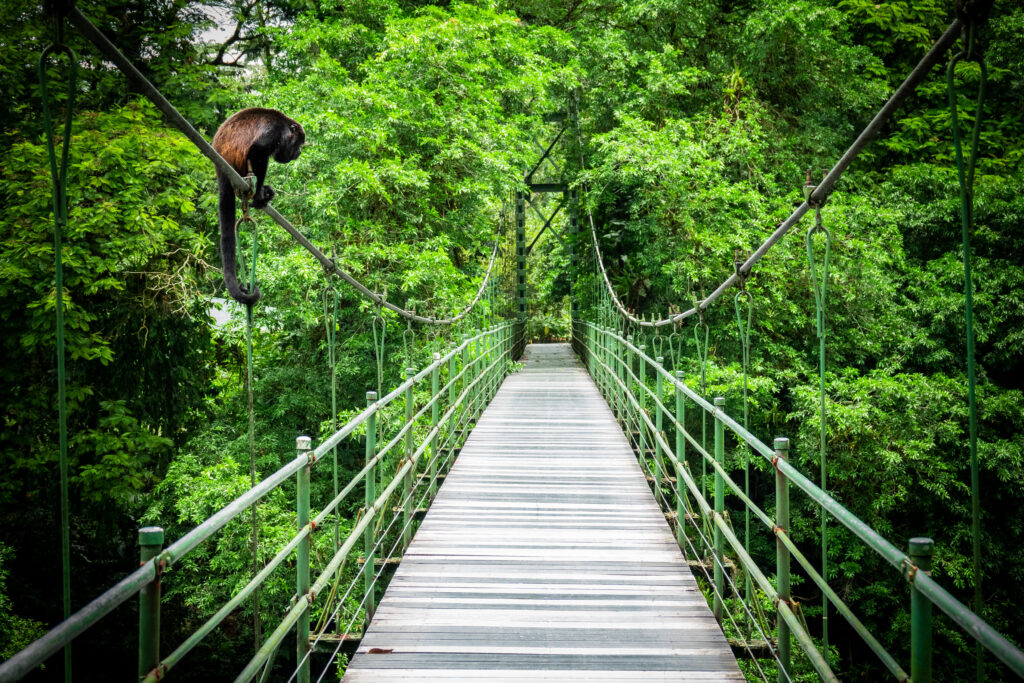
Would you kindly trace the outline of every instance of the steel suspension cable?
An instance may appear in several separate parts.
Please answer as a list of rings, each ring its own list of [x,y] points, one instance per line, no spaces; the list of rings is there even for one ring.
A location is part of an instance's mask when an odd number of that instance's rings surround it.
[[[62,576],[62,612],[65,622],[71,614],[70,558],[70,530],[67,407],[66,392],[64,299],[63,276],[63,234],[68,218],[67,188],[72,119],[77,87],[77,57],[71,48],[63,43],[63,14],[54,10],[54,42],[47,46],[40,55],[37,66],[51,179],[51,194],[54,225],[55,293],[58,414],[60,484],[60,513]],[[54,129],[50,111],[46,62],[49,55],[61,53],[68,57],[69,71],[63,137],[61,141],[60,163],[58,168]],[[64,646],[64,676],[66,682],[71,682],[71,642]]]
[[[71,8],[68,18],[87,39],[91,41],[105,57],[115,64],[146,98],[152,101],[167,117],[215,166],[239,194],[248,195],[253,190],[248,182],[216,152],[212,146],[100,30],[96,28],[78,8]],[[483,279],[473,299],[458,314],[445,318],[422,316],[386,301],[383,296],[371,290],[354,277],[342,270],[272,206],[268,204],[261,209],[287,232],[317,260],[327,272],[340,278],[369,300],[415,322],[432,325],[451,325],[462,319],[473,310],[480,299],[491,276],[500,240],[500,233],[495,239],[489,263]]]
[[[654,321],[642,321],[624,307],[616,294],[607,273],[599,247],[594,219],[588,204],[587,210],[598,268],[611,299],[620,316],[635,324],[645,327],[658,327],[672,324],[705,310],[727,290],[738,282],[740,278],[749,275],[756,263],[795,226],[812,205],[807,202],[823,202],[831,193],[834,185],[867,144],[941,59],[949,48],[957,41],[964,24],[960,18],[951,24],[930,49],[827,174],[810,197],[792,212],[788,218],[747,258],[737,271],[723,281],[712,293],[689,309],[666,318]],[[583,160],[582,134],[578,132],[580,144],[581,168],[586,170]]]

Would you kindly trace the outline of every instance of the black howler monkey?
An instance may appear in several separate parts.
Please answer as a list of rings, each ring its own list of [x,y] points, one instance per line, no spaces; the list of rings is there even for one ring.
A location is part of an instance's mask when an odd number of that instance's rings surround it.
[[[301,125],[277,110],[264,108],[247,108],[232,115],[220,127],[214,136],[212,144],[215,150],[241,175],[254,174],[257,180],[252,200],[253,208],[262,208],[275,196],[272,188],[264,184],[270,157],[283,164],[298,158],[306,136]],[[238,284],[237,273],[234,190],[229,180],[218,171],[220,242],[225,283],[231,296],[243,304],[251,305],[261,297],[257,286],[252,293]]]

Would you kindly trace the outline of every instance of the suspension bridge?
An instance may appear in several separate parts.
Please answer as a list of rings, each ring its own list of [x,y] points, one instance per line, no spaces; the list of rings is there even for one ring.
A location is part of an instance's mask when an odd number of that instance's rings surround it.
[[[271,206],[264,211],[323,265],[326,272],[351,286],[375,305],[422,326],[464,323],[464,335],[388,393],[368,392],[366,408],[315,447],[307,436],[298,438],[294,458],[190,532],[168,544],[160,527],[139,529],[141,566],[72,615],[65,589],[65,621],[0,666],[0,681],[20,679],[63,649],[70,681],[72,641],[125,602],[139,600],[139,679],[162,681],[275,573],[294,573],[295,597],[258,644],[236,681],[269,680],[287,668],[289,680],[347,680],[738,680],[746,677],[794,681],[797,663],[823,680],[838,680],[827,655],[827,619],[814,634],[791,591],[792,563],[823,594],[823,614],[842,617],[895,680],[932,681],[932,607],[936,607],[987,655],[1024,677],[1024,653],[930,577],[931,540],[909,539],[906,553],[829,496],[823,472],[817,484],[791,464],[785,437],[766,444],[725,411],[725,398],[708,396],[699,378],[684,377],[657,332],[695,316],[695,346],[706,359],[707,337],[701,342],[702,313],[728,289],[741,284],[755,266],[810,210],[819,219],[806,238],[813,268],[815,235],[821,235],[820,209],[838,179],[876,132],[960,37],[966,20],[958,18],[941,37],[819,184],[805,187],[805,201],[713,292],[690,309],[657,321],[638,318],[619,301],[604,266],[595,224],[569,179],[548,176],[556,143],[575,126],[574,104],[545,118],[556,133],[516,191],[514,229],[500,231],[476,297],[457,315],[433,318],[395,305],[345,272]],[[295,497],[296,533],[249,581],[169,654],[160,650],[161,591],[173,566],[278,487]],[[843,525],[908,585],[910,672],[872,635],[827,581],[827,552],[815,565],[790,538],[790,490],[813,500],[825,523]],[[574,280],[571,345],[526,345],[527,208],[544,221],[535,241],[564,206],[569,236],[556,235],[570,253]],[[240,193],[251,187],[76,7],[65,17],[205,154]],[[775,496],[760,505],[749,493],[749,459],[740,483],[725,458],[727,442],[770,464]],[[43,78],[44,110],[50,135],[56,235],[67,222],[66,145],[59,171]],[[364,465],[348,482],[337,482],[337,447],[349,441],[366,450]],[[822,350],[824,346],[827,249],[814,285]],[[330,500],[311,500],[311,479],[329,466],[334,465],[335,483]],[[362,511],[343,534],[338,524],[340,505],[362,495]],[[775,563],[754,559],[749,540],[763,533],[775,547]],[[334,532],[328,559],[318,563],[311,555],[313,537]],[[540,193],[562,194],[554,213],[544,216]],[[732,523],[726,501],[744,512],[744,526]],[[59,40],[40,60],[61,52],[76,58]],[[741,295],[736,296],[737,321],[742,335]],[[282,665],[291,646],[295,664]],[[398,424],[379,417],[402,413]]]

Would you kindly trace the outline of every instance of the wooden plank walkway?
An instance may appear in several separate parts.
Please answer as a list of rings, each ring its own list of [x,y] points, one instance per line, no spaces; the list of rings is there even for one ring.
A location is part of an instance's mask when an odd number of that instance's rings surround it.
[[[744,680],[734,657],[695,582],[622,431],[588,375],[565,344],[527,346],[524,370],[508,378],[472,432],[404,557],[343,680],[350,683],[425,680],[489,681],[496,680],[707,681]]]

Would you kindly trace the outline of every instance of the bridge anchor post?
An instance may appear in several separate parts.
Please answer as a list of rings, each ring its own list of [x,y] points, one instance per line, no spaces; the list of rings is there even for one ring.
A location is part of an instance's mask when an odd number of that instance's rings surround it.
[[[930,574],[934,542],[931,538],[916,537],[909,540],[909,555],[913,566],[908,573],[911,587],[911,679],[916,683],[929,683],[933,680],[932,663],[932,602],[918,590],[914,581],[917,571]]]
[[[713,610],[716,620],[721,624],[723,620],[724,604],[724,555],[723,551],[724,543],[723,535],[719,524],[714,524],[714,599]],[[713,402],[715,407],[715,433],[714,437],[715,459],[720,466],[724,467],[724,424],[721,419],[720,413],[725,403],[725,397],[716,397]],[[724,518],[724,481],[719,471],[716,467],[714,482],[714,513],[716,518]]]
[[[140,680],[144,678],[159,665],[161,574],[159,568],[152,582],[146,585],[140,590],[138,671]],[[162,550],[164,541],[164,529],[156,526],[139,528],[138,532],[140,551],[140,564],[145,564],[159,555]]]
[[[299,617],[296,624],[296,654],[298,667],[296,679],[299,683],[309,683],[310,675],[309,648],[310,610],[308,605]],[[296,550],[296,591],[298,600],[307,602],[310,585],[310,560],[311,538],[307,534],[300,542]],[[308,461],[297,473],[296,503],[297,513],[297,524],[300,531],[310,523],[310,485],[311,465]],[[307,455],[311,449],[312,439],[307,436],[298,436],[296,440],[297,455]]]
[[[789,604],[791,599],[790,586],[790,551],[781,538],[781,534],[788,533],[790,526],[790,519],[788,481],[784,473],[776,465],[776,552],[777,562],[776,577],[779,603]],[[779,661],[778,682],[785,683],[789,680],[791,653],[791,636],[790,627],[785,620],[777,616],[778,652]],[[776,438],[774,442],[776,462],[788,460],[789,438]]]

